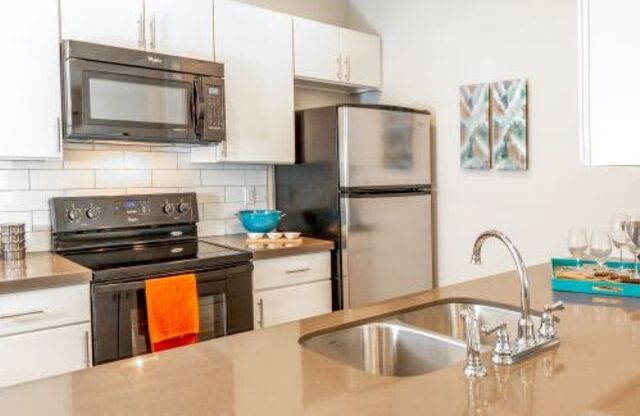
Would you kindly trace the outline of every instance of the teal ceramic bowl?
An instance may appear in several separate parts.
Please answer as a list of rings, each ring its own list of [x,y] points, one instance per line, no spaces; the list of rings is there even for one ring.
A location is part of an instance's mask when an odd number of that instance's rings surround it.
[[[242,225],[248,232],[257,233],[267,233],[275,230],[278,226],[282,218],[285,214],[277,210],[244,210],[238,212],[237,215]]]

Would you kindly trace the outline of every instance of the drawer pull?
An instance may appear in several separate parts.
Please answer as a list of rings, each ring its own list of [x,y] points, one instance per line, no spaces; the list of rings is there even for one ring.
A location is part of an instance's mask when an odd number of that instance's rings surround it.
[[[33,310],[29,310],[27,311],[14,313],[0,314],[0,319],[8,319],[39,314],[43,313],[44,311],[39,309],[35,309]]]
[[[286,270],[285,274],[291,274],[302,273],[310,271],[312,269],[307,267],[308,268],[304,268],[296,269]]]

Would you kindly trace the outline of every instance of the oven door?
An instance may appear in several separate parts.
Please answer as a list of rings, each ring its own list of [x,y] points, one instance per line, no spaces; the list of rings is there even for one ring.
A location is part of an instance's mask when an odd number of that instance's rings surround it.
[[[126,282],[105,284],[99,283],[93,285],[92,290],[93,357],[95,365],[147,353],[151,351],[147,323],[147,316],[144,285],[144,279]],[[197,341],[204,341],[234,333],[252,329],[251,272],[251,264],[228,269],[196,273],[200,322],[200,331]]]
[[[65,61],[64,75],[64,110],[65,114],[64,133],[65,139],[77,141],[92,140],[162,142],[195,144],[200,143],[203,130],[199,109],[204,99],[202,92],[202,77],[189,74],[106,63],[71,58]]]

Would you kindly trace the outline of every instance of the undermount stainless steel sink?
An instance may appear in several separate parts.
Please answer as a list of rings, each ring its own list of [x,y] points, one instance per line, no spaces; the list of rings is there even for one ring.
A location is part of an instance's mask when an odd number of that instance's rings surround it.
[[[392,321],[370,323],[338,330],[309,338],[301,342],[305,347],[348,365],[373,374],[387,376],[411,376],[427,373],[451,365],[464,359],[465,355],[465,345],[457,341],[409,327]]]
[[[460,317],[460,312],[464,309],[468,309],[474,314],[481,324],[494,325],[500,320],[506,322],[510,328],[515,328],[521,313],[515,308],[476,300],[454,299],[379,318],[367,323],[304,337],[300,342],[304,347],[345,364],[375,375],[392,376],[413,376],[427,373],[453,365],[464,360],[466,352],[465,340],[466,336],[464,325]],[[482,336],[481,343],[488,348],[492,343],[491,339]],[[532,316],[534,323],[539,324],[540,320],[539,316]]]
[[[479,325],[493,326],[499,321],[506,322],[510,337],[515,340],[517,330],[517,324],[521,314],[519,308],[482,301],[465,299],[453,299],[394,315],[394,318],[404,323],[426,330],[431,331],[462,341],[466,341],[466,333],[463,321],[460,317],[460,312],[464,309],[469,309],[478,320]],[[481,334],[480,339],[482,344],[490,347],[493,343],[491,336],[485,336]],[[540,323],[540,316],[532,314],[531,319],[537,328]]]

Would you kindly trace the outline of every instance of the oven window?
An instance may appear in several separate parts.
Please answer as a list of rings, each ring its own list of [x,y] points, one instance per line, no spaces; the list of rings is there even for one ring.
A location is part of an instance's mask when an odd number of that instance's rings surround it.
[[[208,295],[200,296],[198,300],[199,306],[199,312],[200,332],[197,340],[202,341],[227,335],[226,310],[226,293],[217,293]],[[131,350],[132,355],[134,356],[150,352],[150,341],[147,320],[145,296],[144,290],[138,290],[130,301],[129,306],[130,320],[131,324],[130,328]]]
[[[185,126],[190,123],[190,116],[189,112],[191,95],[190,90],[190,84],[126,76],[109,75],[105,77],[95,73],[88,78],[89,100],[89,118],[94,121],[121,122],[129,122],[145,124],[159,124]]]

